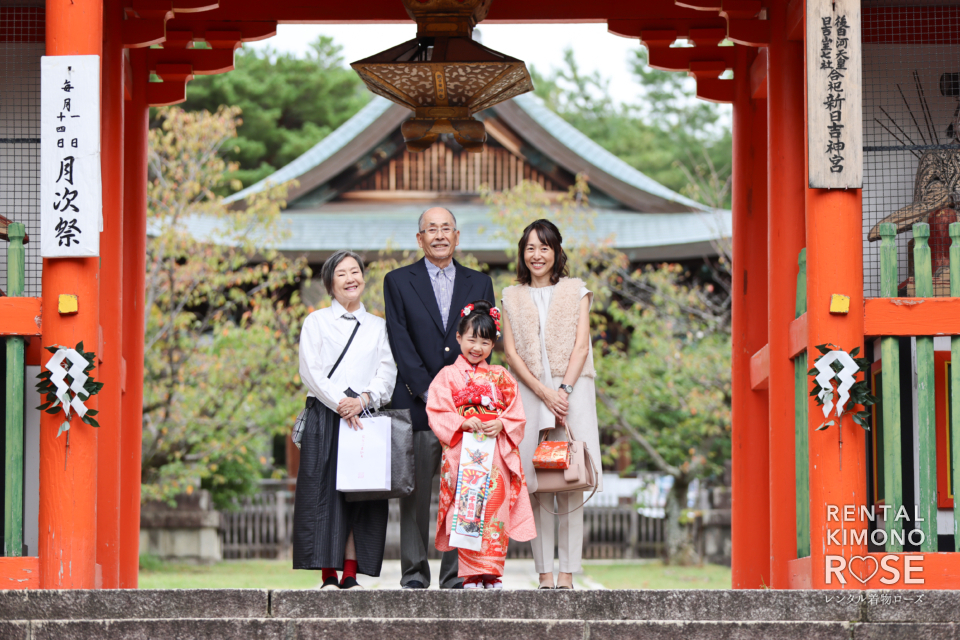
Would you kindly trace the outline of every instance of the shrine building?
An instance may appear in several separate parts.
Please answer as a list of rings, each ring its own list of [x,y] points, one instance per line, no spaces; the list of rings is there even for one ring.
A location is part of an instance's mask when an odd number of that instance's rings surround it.
[[[960,371],[951,367],[953,353],[960,355],[960,187],[960,3],[905,0],[675,0],[576,2],[568,0],[371,0],[365,3],[220,0],[8,0],[0,9],[0,271],[0,335],[5,343],[2,589],[135,588],[138,582],[148,107],[181,103],[194,76],[229,72],[242,42],[271,38],[282,23],[408,23],[412,40],[353,65],[377,98],[345,125],[274,177],[301,181],[284,215],[299,231],[284,250],[305,252],[318,263],[334,248],[325,237],[345,213],[371,221],[370,244],[350,247],[372,252],[393,236],[381,204],[405,202],[395,218],[397,239],[408,243],[423,203],[447,202],[469,227],[480,224],[477,180],[507,189],[523,178],[562,192],[581,169],[590,174],[599,233],[614,231],[622,249],[636,261],[701,255],[711,235],[730,223],[733,241],[733,588],[954,589],[960,576],[960,501],[953,500],[960,469]],[[522,62],[469,41],[477,20],[493,23],[606,22],[610,38],[629,37],[648,48],[651,67],[692,75],[700,99],[733,105],[733,204],[730,222],[650,180],[585,139],[531,97]],[[51,362],[50,346],[82,342],[94,353],[92,375],[105,386],[83,406],[96,412],[99,429],[75,420],[67,438],[57,432],[64,419],[21,401],[39,369]],[[470,231],[468,250],[494,262],[504,247]],[[37,452],[37,473],[24,474],[26,452]]]
[[[580,173],[589,178],[589,207],[596,212],[589,239],[597,243],[608,239],[634,263],[698,260],[716,255],[715,242],[730,239],[731,212],[712,209],[666,188],[601,147],[550,110],[534,95],[522,95],[480,113],[488,138],[481,153],[467,152],[450,137],[442,138],[425,152],[411,152],[405,146],[400,125],[409,118],[410,111],[377,96],[351,119],[292,162],[225,200],[233,206],[241,206],[248,196],[269,186],[295,180],[280,220],[289,235],[274,248],[294,256],[305,255],[316,273],[327,256],[345,246],[359,252],[369,261],[389,247],[392,253],[417,252],[416,232],[419,215],[430,206],[443,206],[455,213],[461,234],[460,250],[491,266],[506,268],[513,243],[496,235],[491,227],[491,207],[482,199],[481,186],[498,192],[516,187],[523,180],[537,183],[549,195],[566,194]],[[187,227],[199,238],[212,231],[216,221],[197,217]]]

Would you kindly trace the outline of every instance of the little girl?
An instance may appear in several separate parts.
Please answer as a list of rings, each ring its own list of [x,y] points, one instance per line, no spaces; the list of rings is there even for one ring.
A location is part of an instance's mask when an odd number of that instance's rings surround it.
[[[441,370],[429,387],[427,411],[430,426],[443,446],[436,548],[446,552],[457,546],[459,555],[459,576],[464,578],[464,589],[500,588],[509,539],[528,541],[537,536],[518,449],[524,433],[525,419],[516,381],[504,368],[486,363],[500,334],[500,311],[484,300],[468,304],[462,311],[457,336],[463,354],[455,363]]]

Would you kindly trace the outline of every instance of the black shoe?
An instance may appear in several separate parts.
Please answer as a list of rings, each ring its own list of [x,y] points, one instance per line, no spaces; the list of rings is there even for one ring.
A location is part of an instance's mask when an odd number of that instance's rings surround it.
[[[421,581],[417,580],[412,580],[407,583],[402,585],[402,589],[426,589],[427,587]]]
[[[450,589],[464,589],[463,582],[459,582],[454,585],[449,587],[445,587],[445,588]]]
[[[342,587],[336,577],[329,577],[322,583],[321,589],[330,589],[334,588],[338,589]]]
[[[346,577],[341,581],[339,585],[340,589],[364,589],[357,581],[355,577],[349,576],[351,577]]]

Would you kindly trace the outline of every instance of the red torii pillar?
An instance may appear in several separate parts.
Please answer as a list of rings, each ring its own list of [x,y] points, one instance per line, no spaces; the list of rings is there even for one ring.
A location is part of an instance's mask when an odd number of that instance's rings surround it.
[[[120,507],[121,516],[120,527],[119,588],[136,588],[138,583],[141,478],[145,295],[148,124],[149,106],[147,99],[148,76],[145,49],[133,49],[128,51],[133,80],[125,107],[124,124],[125,161],[123,201],[123,266],[125,274],[123,281],[123,357],[126,363],[127,386],[122,398],[121,414]]]
[[[101,160],[103,181],[103,231],[101,235],[100,344],[97,354],[100,361],[99,378],[104,384],[99,399],[99,416],[97,488],[97,562],[100,566],[103,588],[119,588],[120,503],[121,489],[121,400],[123,384],[122,331],[123,301],[123,218],[122,214],[124,162],[124,53],[120,33],[124,15],[120,0],[103,0],[103,54],[101,68]]]
[[[810,189],[805,179],[806,201],[808,354],[810,367],[819,353],[815,348],[817,344],[831,343],[848,352],[857,347],[863,349],[864,337],[862,189]],[[845,413],[839,425],[820,432],[814,430],[823,420],[822,410],[811,397],[808,405],[810,434],[809,451],[810,486],[811,588],[844,588],[836,578],[827,586],[825,564],[827,555],[843,556],[849,564],[851,557],[867,555],[867,544],[830,544],[827,530],[838,526],[827,521],[826,506],[854,506],[858,514],[866,503],[866,433]],[[836,316],[829,313],[830,297],[834,292],[850,297],[850,313]],[[863,586],[849,579],[845,588],[856,588]],[[805,114],[803,133],[807,131]],[[805,138],[803,152],[808,153]],[[807,107],[805,90],[803,108]]]
[[[769,6],[770,42],[768,50],[767,94],[768,114],[768,242],[769,338],[770,512],[771,588],[786,588],[790,586],[789,561],[796,559],[796,499],[794,394],[795,371],[789,348],[789,327],[795,316],[798,253],[805,245],[805,214],[806,174],[804,165],[805,133],[804,51],[802,43],[788,40],[788,10],[786,0],[782,0]]]
[[[44,588],[92,588],[96,587],[97,481],[97,429],[76,421],[70,432],[69,460],[66,460],[66,436],[57,437],[58,427],[63,418],[42,412],[40,423],[40,473],[39,538],[40,586]],[[82,340],[87,348],[97,347],[99,334],[99,258],[58,259],[43,260],[42,283],[42,306],[46,310],[41,337],[43,347],[57,344],[73,346]],[[101,55],[103,31],[102,0],[46,0],[46,55]],[[67,316],[57,316],[58,298],[61,293],[78,295],[79,313]],[[84,403],[91,409],[97,409],[98,401],[96,395]],[[100,375],[99,367],[93,370],[96,377]],[[44,364],[49,355],[44,351]]]
[[[71,430],[69,460],[64,464],[66,437],[56,438],[58,418],[41,414],[40,587],[48,588],[136,587],[138,571],[143,344],[143,315],[146,221],[146,152],[147,116],[145,51],[140,56],[139,82],[132,88],[131,117],[125,117],[124,86],[127,70],[121,34],[123,10],[120,0],[49,0],[46,9],[47,55],[101,55],[101,153],[104,227],[100,258],[44,260],[43,301],[47,314],[41,343],[73,345],[81,340],[99,356],[94,375],[105,385],[101,393],[86,404],[99,410],[100,430],[83,425]],[[60,293],[77,294],[80,310],[75,316],[55,316]],[[124,163],[125,138],[132,141],[131,152]],[[125,394],[127,375],[133,383]]]
[[[733,221],[732,390],[732,554],[732,588],[759,588],[770,583],[770,500],[768,478],[768,408],[766,391],[751,389],[750,358],[767,342],[767,283],[766,122],[765,101],[753,101],[751,94],[750,67],[756,56],[756,50],[737,44],[734,73],[732,196]]]

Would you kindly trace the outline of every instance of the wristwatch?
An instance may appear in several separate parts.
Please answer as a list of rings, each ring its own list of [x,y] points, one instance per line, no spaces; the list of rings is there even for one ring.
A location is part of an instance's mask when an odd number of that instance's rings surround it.
[[[563,390],[564,391],[569,395],[571,395],[573,391],[573,386],[571,385],[566,384],[562,384],[559,386],[559,390]]]

